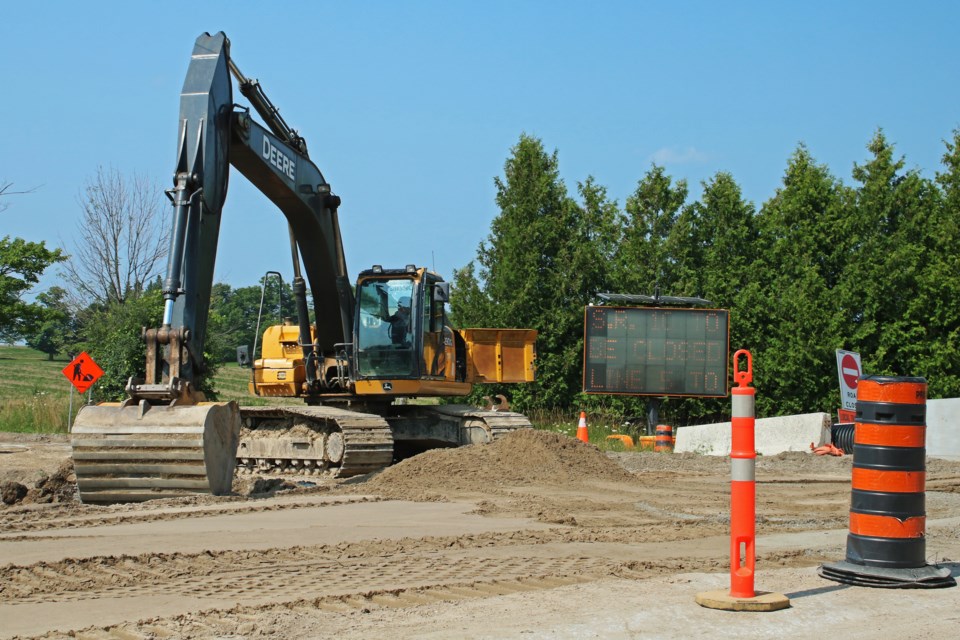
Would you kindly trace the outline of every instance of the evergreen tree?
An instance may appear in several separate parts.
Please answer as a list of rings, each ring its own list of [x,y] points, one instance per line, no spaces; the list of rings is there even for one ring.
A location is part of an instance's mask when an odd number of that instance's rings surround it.
[[[731,312],[731,351],[745,347],[753,352],[759,416],[836,409],[835,349],[860,351],[866,373],[926,376],[932,397],[960,395],[960,254],[954,249],[960,241],[960,129],[946,144],[942,170],[933,182],[908,169],[880,130],[868,143],[869,160],[853,167],[854,187],[845,186],[801,144],[789,158],[781,186],[757,214],[732,176],[722,171],[704,183],[701,197],[687,205],[687,186],[655,165],[639,180],[622,213],[593,178],[578,185],[578,200],[570,198],[559,175],[557,153],[548,154],[538,139],[523,135],[496,182],[499,211],[475,261],[456,271],[453,315],[460,326],[529,327],[539,329],[539,384],[511,390],[520,407],[564,407],[578,400],[582,362],[583,307],[597,292],[652,293],[658,283],[662,294],[700,296]],[[727,419],[729,406],[724,401],[670,400],[661,413],[678,424]],[[592,396],[587,404],[636,412],[644,399],[624,400]]]
[[[614,263],[615,277],[621,292],[652,295],[658,285],[663,295],[684,295],[672,290],[672,265],[668,240],[688,193],[686,180],[679,180],[674,184],[671,177],[666,175],[663,167],[654,165],[638,183],[634,193],[626,199],[623,237]]]
[[[928,222],[925,237],[926,259],[918,279],[918,292],[908,303],[908,313],[911,318],[918,318],[922,329],[911,343],[903,347],[910,355],[916,374],[927,377],[929,397],[960,397],[960,298],[957,294],[960,289],[960,252],[956,251],[960,243],[960,129],[956,129],[950,141],[945,142],[946,150],[942,158],[943,170],[935,175],[941,196],[939,206],[934,209],[934,217]]]
[[[833,410],[837,405],[837,385],[834,350],[844,345],[833,304],[847,246],[840,230],[844,220],[847,191],[825,166],[817,164],[805,146],[801,145],[792,155],[777,193],[762,208],[758,217],[760,236],[752,272],[762,294],[754,301],[763,320],[752,328],[756,341],[754,355],[759,377],[763,382],[763,393],[758,396],[758,415],[780,415]]]
[[[685,295],[704,297],[715,307],[729,309],[731,350],[754,348],[758,326],[762,324],[755,307],[759,295],[759,286],[752,272],[753,257],[759,245],[754,206],[744,199],[740,188],[730,174],[721,172],[703,184],[703,192],[700,199],[683,209],[667,240],[675,276],[672,289]],[[686,400],[678,407],[668,406],[670,416],[681,424],[700,421],[725,419],[728,414],[727,404],[716,400]]]
[[[450,304],[450,321],[456,327],[482,327],[488,318],[493,317],[490,309],[492,302],[483,289],[476,272],[476,261],[472,261],[463,267],[453,271],[453,283]]]
[[[523,134],[504,165],[504,176],[495,178],[499,213],[492,222],[490,236],[479,246],[476,270],[472,264],[456,272],[451,312],[459,325],[538,329],[538,382],[532,385],[519,385],[509,390],[517,407],[567,407],[581,386],[583,307],[605,283],[606,269],[616,241],[615,204],[608,202],[605,190],[590,179],[580,185],[582,206],[569,197],[559,173],[557,152],[548,155],[539,139]]]
[[[847,348],[861,353],[865,373],[901,375],[923,375],[914,368],[914,345],[926,337],[925,314],[917,313],[914,305],[931,248],[926,238],[939,232],[931,225],[936,219],[940,196],[934,185],[914,171],[903,172],[904,159],[894,159],[894,148],[879,130],[867,147],[873,156],[868,162],[854,167],[853,176],[860,183],[844,229],[844,235],[853,240],[840,285],[841,317],[847,338]]]

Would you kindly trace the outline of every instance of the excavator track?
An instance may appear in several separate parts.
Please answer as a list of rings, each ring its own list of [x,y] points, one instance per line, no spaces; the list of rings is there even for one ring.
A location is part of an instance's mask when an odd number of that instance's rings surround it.
[[[393,460],[393,438],[389,424],[382,416],[325,406],[290,406],[286,407],[244,407],[240,408],[243,426],[237,456],[238,469],[241,473],[270,472],[328,476],[342,478],[370,473],[389,466]]]
[[[526,416],[517,412],[485,410],[466,405],[437,405],[429,408],[444,418],[454,418],[459,419],[461,426],[461,444],[468,444],[490,442],[518,429],[533,428],[532,424]]]
[[[489,443],[512,431],[533,427],[528,418],[522,414],[508,411],[486,410],[466,405],[407,405],[404,410],[398,411],[396,429],[395,438],[404,441],[410,438],[433,442],[438,446],[458,446]]]
[[[529,418],[517,412],[484,410],[464,405],[444,405],[422,406],[407,405],[402,408],[393,405],[381,415],[323,406],[241,407],[243,426],[237,456],[238,473],[276,473],[284,475],[321,476],[344,478],[373,472],[391,465],[395,458],[394,438],[404,439],[409,430],[402,427],[401,422],[416,424],[417,436],[434,443],[424,448],[489,443],[516,429],[532,428]]]

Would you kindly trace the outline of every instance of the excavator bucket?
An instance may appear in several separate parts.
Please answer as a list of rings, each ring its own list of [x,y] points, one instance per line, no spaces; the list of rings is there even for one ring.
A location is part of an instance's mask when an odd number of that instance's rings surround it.
[[[138,406],[98,405],[85,407],[79,412],[71,433],[73,459],[81,501],[85,503],[135,502],[153,499],[201,494],[223,495],[231,492],[240,428],[240,412],[236,403],[201,403],[193,405],[151,405],[142,400]]]

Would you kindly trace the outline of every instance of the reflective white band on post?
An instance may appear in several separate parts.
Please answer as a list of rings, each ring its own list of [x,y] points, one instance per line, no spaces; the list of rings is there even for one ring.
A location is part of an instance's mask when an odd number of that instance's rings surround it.
[[[755,412],[755,398],[753,394],[742,394],[732,393],[732,418],[754,418]]]
[[[731,458],[731,477],[732,481],[755,481],[755,458]]]

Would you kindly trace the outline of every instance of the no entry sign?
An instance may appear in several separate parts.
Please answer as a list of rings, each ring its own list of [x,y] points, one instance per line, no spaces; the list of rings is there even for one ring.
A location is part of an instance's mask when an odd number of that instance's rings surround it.
[[[105,373],[87,353],[83,352],[71,361],[61,372],[65,375],[81,394],[85,392]]]
[[[856,407],[857,391],[858,380],[861,375],[861,362],[859,353],[840,350],[836,350],[839,381],[841,392],[841,405],[842,409],[853,411]]]

